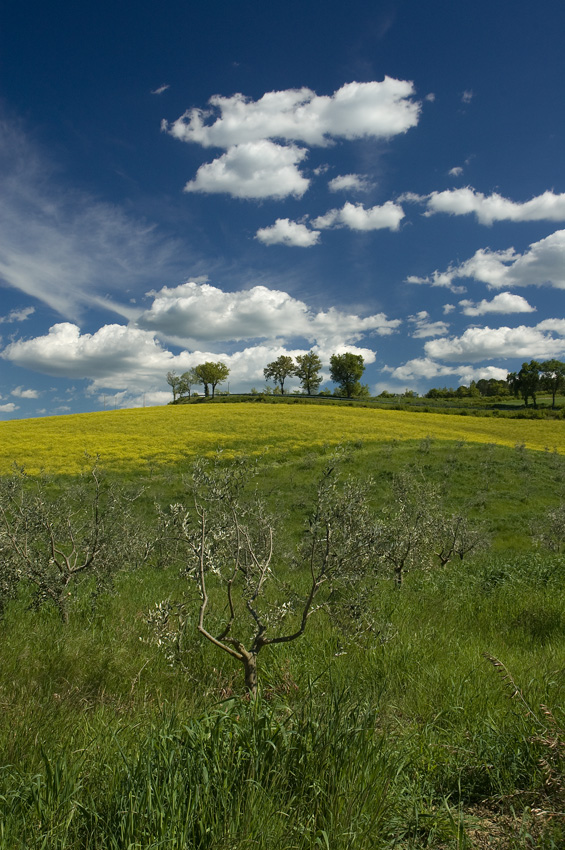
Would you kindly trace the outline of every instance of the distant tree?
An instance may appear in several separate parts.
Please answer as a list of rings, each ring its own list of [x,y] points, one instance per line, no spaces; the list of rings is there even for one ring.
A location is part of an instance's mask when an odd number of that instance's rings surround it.
[[[296,375],[296,367],[292,358],[287,355],[281,355],[277,360],[270,362],[264,369],[264,376],[266,380],[273,380],[280,388],[281,394],[284,394],[284,385],[286,378]]]
[[[458,398],[466,398],[470,397],[470,388],[464,385],[460,385],[455,392],[455,396]],[[478,390],[477,393],[478,396]]]
[[[479,379],[476,383],[477,388],[481,396],[491,397],[509,395],[509,389],[506,381],[490,378],[492,379]]]
[[[322,367],[322,363],[319,357],[313,350],[304,355],[298,355],[296,358],[297,365],[294,374],[299,378],[302,387],[309,396],[317,392],[322,381],[320,373]]]
[[[541,385],[543,389],[552,393],[552,407],[555,408],[555,400],[556,394],[565,388],[565,363],[555,359],[551,359],[541,362]]]
[[[199,383],[203,384],[205,397],[210,395],[210,386],[212,389],[212,398],[214,397],[216,386],[224,381],[228,378],[230,371],[227,365],[220,361],[216,362],[209,361],[198,365],[194,368],[194,372],[197,378]]]
[[[379,537],[376,550],[385,569],[392,569],[395,583],[400,587],[407,572],[414,568],[420,568],[431,565],[433,533],[433,518],[437,513],[439,501],[437,491],[420,476],[408,472],[397,474],[393,480],[391,499],[384,508],[382,524],[379,529]]]
[[[537,361],[533,360],[528,363],[524,362],[518,373],[509,373],[507,379],[508,385],[510,389],[515,396],[520,396],[524,399],[524,403],[527,408],[528,400],[532,399],[534,408],[537,408],[537,393],[540,387],[541,379],[541,364]]]
[[[534,529],[534,539],[537,543],[555,552],[559,553],[565,551],[565,503],[562,501],[558,507],[544,513],[543,517],[540,517]]]
[[[179,390],[179,394],[181,397],[186,396],[191,397],[192,391],[192,386],[199,384],[201,381],[194,368],[192,368],[183,373],[180,377]]]
[[[484,548],[488,545],[488,536],[481,525],[472,523],[467,516],[461,513],[452,514],[440,512],[433,520],[432,528],[433,552],[443,567],[455,556],[458,556],[461,561],[466,555]]]
[[[167,372],[167,382],[170,386],[172,390],[173,394],[173,401],[177,401],[176,400],[180,393],[181,381],[180,377],[173,371]]]
[[[365,369],[363,356],[349,352],[332,355],[330,358],[330,379],[339,385],[340,393],[348,398],[358,395],[361,389],[360,380]]]

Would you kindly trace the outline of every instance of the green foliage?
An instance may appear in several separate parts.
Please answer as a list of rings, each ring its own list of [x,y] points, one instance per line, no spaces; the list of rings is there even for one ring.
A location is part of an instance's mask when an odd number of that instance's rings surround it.
[[[322,363],[319,357],[313,350],[304,355],[297,355],[296,362],[295,374],[299,379],[302,387],[309,397],[317,392],[322,382],[320,373],[322,368]]]
[[[343,395],[349,398],[362,394],[362,388],[360,384],[360,380],[364,371],[364,361],[362,356],[354,354],[350,351],[345,353],[332,355],[330,358],[330,374],[331,380],[338,384],[341,395]]]
[[[214,362],[207,361],[194,367],[193,373],[197,383],[203,384],[205,396],[209,396],[209,387],[212,386],[212,398],[215,396],[215,390],[217,385],[224,382],[228,378],[230,371],[226,364],[220,361]]]
[[[296,375],[296,366],[292,358],[286,355],[282,355],[267,365],[263,370],[264,376],[267,381],[272,380],[277,384],[280,389],[281,395],[284,395],[284,385],[286,378]]]

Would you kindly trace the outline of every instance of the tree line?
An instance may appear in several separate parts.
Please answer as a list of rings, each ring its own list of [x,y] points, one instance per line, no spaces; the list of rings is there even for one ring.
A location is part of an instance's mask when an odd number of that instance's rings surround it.
[[[312,350],[307,353],[293,358],[287,355],[281,355],[275,360],[267,364],[263,371],[266,381],[273,381],[277,391],[284,396],[285,390],[285,383],[288,378],[295,377],[299,379],[302,390],[309,396],[317,394],[322,381],[321,371],[323,367],[320,357]],[[167,382],[173,391],[173,401],[185,397],[190,398],[193,392],[192,387],[202,384],[204,391],[204,395],[214,397],[217,386],[227,380],[230,370],[225,363],[208,361],[194,367],[179,375],[174,372],[167,372]],[[369,396],[369,388],[359,382],[366,367],[362,355],[346,352],[341,354],[335,354],[330,357],[330,379],[338,385],[337,393],[348,398]]]
[[[486,379],[471,382],[469,386],[462,385],[456,389],[448,388],[432,388],[425,394],[425,398],[467,398],[515,396],[523,398],[526,408],[531,400],[534,408],[537,408],[537,395],[541,392],[550,393],[552,397],[552,407],[555,407],[556,394],[564,392],[565,386],[565,363],[554,359],[539,362],[535,360],[523,363],[521,369],[517,372],[508,373],[506,380]]]
[[[565,391],[565,363],[555,359],[524,362],[519,372],[510,372],[505,380],[491,378],[471,381],[469,386],[461,385],[457,389],[432,387],[424,396],[431,399],[497,397],[513,396],[523,398],[526,408],[530,402],[537,408],[537,395],[542,392],[551,394],[553,408],[557,394]],[[317,394],[322,383],[321,373],[323,365],[319,356],[312,350],[293,359],[290,355],[281,355],[263,369],[265,380],[275,383],[275,392],[285,395],[285,382],[290,378],[298,378],[303,392],[309,396]],[[216,388],[228,379],[231,370],[225,363],[208,361],[194,367],[179,375],[174,372],[167,373],[167,381],[173,391],[173,400],[191,397],[194,386],[202,385],[206,397],[214,397]],[[362,355],[346,352],[330,356],[330,378],[337,386],[334,394],[342,397],[353,398],[364,398],[369,396],[369,387],[360,381],[366,367]],[[382,392],[381,397],[392,397],[391,393]],[[329,395],[331,391],[327,390],[321,393]]]

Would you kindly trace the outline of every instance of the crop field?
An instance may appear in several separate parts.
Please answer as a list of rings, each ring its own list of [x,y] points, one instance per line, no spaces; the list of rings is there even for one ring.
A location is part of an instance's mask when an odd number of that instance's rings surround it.
[[[151,465],[174,465],[180,460],[212,455],[220,448],[228,458],[242,453],[251,456],[267,453],[274,458],[356,441],[369,445],[395,440],[418,440],[428,436],[437,441],[457,441],[513,447],[520,443],[529,449],[565,452],[565,428],[561,421],[500,419],[359,408],[309,406],[304,404],[288,405],[251,404],[209,405],[202,404],[113,411],[0,423],[0,473],[7,473],[15,462],[31,474],[41,472],[75,474],[85,467],[85,455],[99,456],[106,468],[134,468]]]
[[[565,839],[565,444],[563,421],[449,415],[337,406],[222,402],[0,422],[0,850],[465,850],[563,850]],[[264,637],[252,689],[240,657],[221,648],[250,647],[256,634]],[[335,573],[315,573],[329,552]],[[200,615],[210,635],[198,632]],[[315,599],[308,594],[319,574]]]

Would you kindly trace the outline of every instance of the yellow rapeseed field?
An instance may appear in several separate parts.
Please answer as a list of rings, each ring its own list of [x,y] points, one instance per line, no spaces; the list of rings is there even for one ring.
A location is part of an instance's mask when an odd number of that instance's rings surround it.
[[[537,450],[550,449],[565,453],[565,430],[563,422],[551,420],[518,420],[448,415],[336,406],[234,403],[155,407],[0,422],[0,473],[7,473],[15,462],[30,472],[74,473],[85,467],[85,454],[98,455],[106,468],[131,467],[153,464],[175,464],[180,459],[212,454],[220,447],[229,457],[240,453],[254,455],[267,451],[272,457],[361,439],[364,444],[382,441],[431,438],[515,446],[518,442]]]

